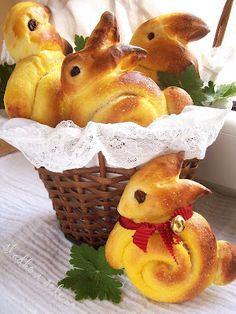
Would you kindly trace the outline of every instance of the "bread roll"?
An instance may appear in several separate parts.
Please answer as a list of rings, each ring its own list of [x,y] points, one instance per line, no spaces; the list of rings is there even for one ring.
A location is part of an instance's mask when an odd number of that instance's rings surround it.
[[[151,78],[158,83],[159,82],[157,72],[162,71],[177,74],[179,74],[185,70],[189,65],[193,64],[198,72],[198,64],[196,58],[187,46],[187,43],[198,40],[206,35],[209,31],[207,25],[199,18],[191,14],[185,13],[172,13],[166,14],[151,19],[140,25],[134,33],[132,38],[130,44],[144,48],[147,52],[147,59],[141,60],[136,68],[136,70],[140,71]]]
[[[132,176],[124,191],[118,206],[118,212],[122,216],[110,234],[105,249],[107,261],[112,267],[117,269],[124,268],[127,275],[136,288],[145,296],[158,302],[180,303],[194,298],[212,283],[219,284],[226,284],[236,279],[236,246],[223,241],[217,242],[209,224],[200,214],[193,212],[186,218],[185,225],[179,230],[183,217],[178,218],[174,215],[175,211],[184,213],[184,209],[190,211],[191,205],[199,196],[210,192],[208,189],[196,182],[184,179],[178,179],[184,158],[183,152],[158,157],[149,162]],[[173,227],[172,223],[176,221],[172,218],[175,217],[177,224]],[[142,247],[147,244],[146,252]],[[180,232],[175,235],[174,230]]]
[[[167,104],[167,109],[169,114],[180,114],[186,106],[194,104],[193,103],[192,99],[190,96],[186,91],[181,88],[175,86],[171,86],[171,87],[166,88],[163,92],[165,96]]]
[[[124,122],[128,121],[137,123],[145,127],[161,116],[170,113],[180,113],[184,106],[190,104],[191,100],[185,92],[175,87],[168,91],[162,92],[153,80],[141,73],[132,70],[137,66],[138,62],[146,57],[146,51],[139,47],[119,44],[119,34],[115,17],[109,11],[103,14],[100,21],[92,33],[84,49],[78,52],[69,54],[64,60],[65,43],[49,22],[49,9],[41,5],[29,2],[16,4],[9,12],[5,25],[5,38],[10,53],[18,62],[8,82],[4,98],[6,110],[10,117],[28,118],[53,127],[57,125],[61,120],[72,120],[81,127],[85,127],[89,121],[108,123]]]
[[[4,100],[6,111],[9,117],[29,118],[50,126],[54,126],[63,119],[61,114],[60,103],[61,84],[60,81],[61,67],[64,57],[64,53],[71,51],[68,43],[59,36],[54,27],[49,23],[50,11],[46,6],[31,2],[20,2],[11,8],[7,16],[4,28],[4,37],[9,52],[16,62],[16,66],[7,84]]]
[[[64,55],[72,51],[70,46],[57,32],[53,25],[49,22],[50,14],[51,16],[50,9],[44,5],[33,2],[20,2],[13,6],[8,13],[4,25],[4,38],[8,50],[12,58],[17,62],[29,56],[37,55],[42,51],[46,50],[53,51],[61,51]]]
[[[116,19],[111,13],[105,12],[102,16],[100,21],[92,33],[83,50],[66,57],[63,63],[61,79],[64,98],[63,103],[63,113],[66,119],[72,120],[82,128],[90,121],[106,123],[126,122],[127,121],[138,123],[142,126],[147,126],[156,119],[163,115],[168,114],[168,105],[166,102],[166,97],[153,80],[139,72],[133,70],[141,60],[146,59],[146,51],[136,46],[126,45],[119,44],[119,36]],[[171,113],[175,113],[175,107],[173,103],[178,96],[177,112],[180,113],[180,107],[191,103],[191,99],[186,104],[186,92],[182,91],[176,90],[175,94],[167,97],[171,102]],[[183,103],[180,102],[184,93]]]

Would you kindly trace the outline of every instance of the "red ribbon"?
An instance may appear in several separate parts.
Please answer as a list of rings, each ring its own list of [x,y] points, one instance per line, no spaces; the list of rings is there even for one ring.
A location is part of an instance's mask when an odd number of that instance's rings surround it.
[[[193,214],[192,206],[190,204],[189,206],[181,208],[176,209],[173,214],[168,221],[159,224],[145,223],[136,223],[130,219],[126,218],[122,216],[119,217],[119,221],[120,225],[126,229],[137,230],[133,236],[133,243],[146,253],[147,251],[148,240],[154,232],[158,231],[167,249],[177,263],[175,256],[173,246],[174,244],[178,244],[181,240],[178,235],[173,232],[171,228],[171,220],[177,216],[180,215],[186,220],[190,219]]]

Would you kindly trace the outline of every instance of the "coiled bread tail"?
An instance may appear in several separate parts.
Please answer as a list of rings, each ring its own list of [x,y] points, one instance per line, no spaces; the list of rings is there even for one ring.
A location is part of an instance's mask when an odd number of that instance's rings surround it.
[[[110,234],[106,246],[106,257],[109,264],[116,269],[124,268],[130,280],[139,291],[147,297],[156,301],[173,303],[186,301],[195,297],[211,284],[224,285],[236,279],[236,246],[224,241],[217,241],[210,226],[204,217],[192,210],[192,204],[199,196],[210,192],[207,188],[194,181],[179,178],[180,171],[184,157],[183,153],[176,153],[155,158],[134,174],[127,185],[121,198],[118,208],[120,218]]]
[[[47,125],[54,126],[63,119],[60,112],[59,99],[59,95],[61,90],[60,81],[61,67],[65,54],[72,52],[72,48],[67,41],[60,37],[53,25],[49,23],[50,13],[49,8],[41,4],[30,2],[20,2],[13,6],[10,10],[7,16],[4,27],[4,37],[8,51],[15,61],[16,66],[8,82],[5,93],[4,101],[7,114],[11,118],[17,117],[32,119]]]
[[[130,121],[146,126],[162,115],[170,113],[180,113],[185,105],[193,104],[190,96],[182,89],[175,87],[169,88],[165,96],[153,80],[139,72],[133,71],[139,61],[145,58],[147,54],[145,50],[136,46],[126,45],[119,44],[119,34],[115,17],[109,12],[105,12],[89,38],[84,49],[72,54],[68,55],[63,62],[61,80],[64,98],[63,103],[63,113],[66,118],[72,120],[82,128],[90,121],[109,123],[123,122]]]

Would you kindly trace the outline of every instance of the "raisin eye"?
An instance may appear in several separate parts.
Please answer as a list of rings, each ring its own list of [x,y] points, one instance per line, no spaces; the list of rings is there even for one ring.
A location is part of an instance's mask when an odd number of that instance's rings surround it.
[[[145,201],[146,197],[146,193],[141,190],[136,190],[134,194],[135,199],[139,202],[137,203],[143,203]]]
[[[31,31],[35,31],[35,30],[37,27],[38,23],[35,19],[31,19],[30,21],[29,19],[28,26],[29,30]]]
[[[70,73],[72,77],[73,77],[79,74],[80,72],[80,68],[78,66],[74,66],[71,70]]]
[[[152,32],[150,32],[150,34],[149,32],[147,36],[149,40],[152,40],[155,36],[156,35]]]

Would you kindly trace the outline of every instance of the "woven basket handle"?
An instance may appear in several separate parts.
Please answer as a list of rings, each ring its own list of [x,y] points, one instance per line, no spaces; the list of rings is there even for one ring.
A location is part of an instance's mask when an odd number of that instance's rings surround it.
[[[227,0],[224,6],[223,11],[219,20],[215,35],[213,43],[213,47],[218,47],[222,44],[227,26],[233,3],[234,0]]]

